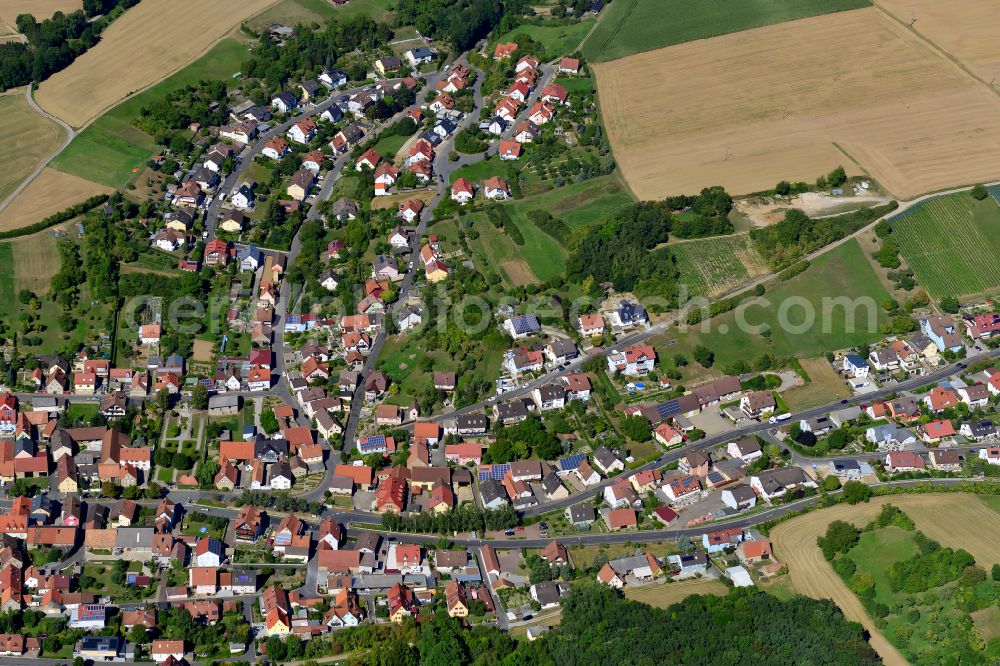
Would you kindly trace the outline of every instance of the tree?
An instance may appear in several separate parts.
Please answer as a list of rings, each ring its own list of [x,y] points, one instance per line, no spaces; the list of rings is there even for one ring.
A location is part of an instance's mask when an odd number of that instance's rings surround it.
[[[839,520],[830,523],[827,529],[826,534],[817,538],[817,544],[821,549],[826,559],[831,561],[839,553],[846,553],[857,543],[860,537],[860,530],[852,524]]]
[[[162,388],[157,391],[156,396],[157,405],[161,413],[165,412],[169,409],[170,403],[170,395],[166,388]]]
[[[284,642],[279,638],[275,636],[270,636],[265,643],[268,660],[274,663],[279,663],[285,660],[287,655],[287,648]]]
[[[947,313],[954,314],[958,312],[960,305],[959,301],[954,296],[947,296],[942,298],[939,304],[941,310]]]
[[[202,384],[196,384],[192,390],[191,395],[191,404],[194,409],[203,410],[208,407],[208,389]]]
[[[693,350],[692,355],[699,364],[706,368],[710,368],[714,362],[714,352],[702,345],[699,345]]]
[[[827,175],[827,183],[832,187],[838,187],[846,182],[847,178],[845,170],[842,166],[838,166]]]
[[[260,424],[265,433],[269,435],[276,433],[279,429],[279,425],[276,417],[272,409],[269,408],[262,411],[260,415]]]
[[[775,187],[775,193],[781,196],[788,195],[792,187],[788,181],[782,180],[777,183]]]
[[[146,628],[140,624],[135,624],[129,632],[128,639],[131,643],[142,644],[147,642],[148,636]]]
[[[845,483],[843,487],[843,497],[845,502],[852,505],[862,502],[867,502],[872,495],[872,491],[870,487],[862,482],[853,480]]]
[[[971,190],[970,194],[974,199],[979,200],[983,200],[988,196],[988,192],[986,188],[983,184],[976,184]]]
[[[826,476],[823,480],[822,486],[824,490],[829,491],[837,490],[841,486],[839,479],[835,475],[831,474]]]
[[[991,569],[991,578],[996,581],[1000,582],[1000,564],[994,563]]]
[[[637,442],[643,442],[648,441],[651,437],[651,427],[648,419],[640,415],[622,417],[619,425],[621,432],[627,436],[630,440]]]

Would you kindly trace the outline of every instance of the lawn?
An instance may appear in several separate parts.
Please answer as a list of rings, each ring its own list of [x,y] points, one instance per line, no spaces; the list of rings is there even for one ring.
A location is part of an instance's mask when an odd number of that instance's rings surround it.
[[[112,187],[121,188],[134,177],[133,169],[140,169],[155,152],[155,144],[152,137],[130,124],[142,107],[176,89],[205,80],[230,80],[233,73],[239,69],[246,56],[246,46],[235,39],[224,39],[199,59],[145,91],[118,104],[82,131],[52,163],[56,169]]]
[[[388,161],[393,161],[396,155],[402,147],[411,137],[404,135],[393,134],[385,137],[379,140],[374,147],[377,153]]]
[[[68,404],[65,414],[65,420],[67,423],[82,422],[88,422],[99,412],[99,405],[96,403],[81,403],[77,402]]]
[[[496,175],[509,181],[516,179],[519,169],[517,165],[509,161],[505,161],[494,156],[487,159],[464,166],[452,172],[449,178],[449,183],[454,183],[458,178],[463,177],[469,180],[476,186],[480,186],[483,181]]]
[[[910,558],[918,552],[911,533],[894,526],[890,526],[863,533],[858,543],[850,552],[851,557],[858,565],[859,569],[870,573],[876,581],[876,599],[884,603],[889,603],[894,594],[888,584],[887,575],[889,566],[895,562]]]
[[[561,26],[539,25],[522,25],[503,36],[500,41],[505,42],[509,41],[520,42],[518,35],[525,35],[542,46],[545,50],[546,59],[569,55],[576,50],[593,25],[592,21],[584,20],[569,25]]]
[[[584,43],[581,50],[588,62],[603,62],[662,47],[807,17],[870,6],[869,0],[747,0],[737,3],[715,2],[711,0],[617,0],[609,4],[597,27]]]
[[[920,285],[935,299],[979,293],[1000,287],[1000,209],[996,197],[1000,197],[1000,188],[991,188],[993,196],[978,202],[965,192],[934,198],[891,218],[893,231],[892,235]]]
[[[622,187],[617,175],[608,175],[572,184],[507,204],[513,209],[526,212],[535,209],[541,209],[561,218],[570,226],[588,226],[613,216],[635,201]]]
[[[729,589],[724,583],[717,579],[692,579],[666,584],[654,584],[642,586],[626,586],[625,591],[625,597],[630,600],[637,601],[659,608],[665,608],[676,603],[683,601],[686,597],[697,594],[710,594],[720,596],[726,595]]]
[[[528,283],[537,283],[537,279],[532,272],[530,267],[520,256],[520,251],[504,231],[495,227],[489,222],[484,213],[473,213],[461,219],[471,221],[478,238],[470,238],[469,245],[472,253],[496,273],[509,285],[518,285]]]
[[[556,239],[542,230],[526,218],[524,209],[512,208],[510,214],[512,221],[520,230],[525,242],[517,251],[520,258],[526,261],[532,272],[538,279],[544,282],[554,277],[563,276],[565,272],[565,264],[568,252]]]
[[[767,275],[770,271],[766,262],[753,248],[746,233],[734,235],[688,241],[671,245],[670,250],[676,258],[682,281],[691,296],[717,297],[735,289],[744,284],[752,277]]]
[[[839,376],[825,357],[809,359],[801,359],[801,365],[811,380],[803,386],[786,391],[783,396],[791,410],[798,411],[830,403],[838,399],[843,395],[847,395],[849,390],[843,379]]]
[[[446,352],[427,350],[419,332],[394,336],[387,340],[379,361],[379,368],[390,377],[393,383],[399,386],[399,393],[390,400],[395,404],[409,404],[411,397],[433,385],[431,372],[425,372],[419,369],[420,362],[425,358],[432,359],[432,371],[456,371],[460,388],[476,380],[491,382],[497,378],[502,360],[502,353],[479,346],[479,355],[474,354],[476,362],[464,368],[461,360],[451,360]]]
[[[570,94],[577,92],[592,92],[597,89],[593,78],[586,76],[570,76],[566,75],[557,77],[555,82],[567,89]]]
[[[334,6],[327,0],[286,0],[259,14],[247,22],[248,26],[254,30],[260,30],[268,24],[279,23],[293,26],[300,23],[322,23],[335,14]]]
[[[334,7],[333,16],[343,21],[348,21],[360,16],[367,16],[379,20],[384,20],[391,8],[396,3],[391,0],[352,0],[346,4]],[[311,9],[318,5],[327,3],[329,0],[298,0],[305,6]]]
[[[700,343],[715,352],[715,366],[721,368],[737,360],[750,360],[768,351],[779,357],[792,356],[807,358],[877,340],[881,337],[879,326],[888,319],[878,304],[889,297],[857,242],[852,240],[817,258],[805,272],[786,282],[780,282],[768,289],[764,299],[694,326],[673,331],[653,342],[663,354],[688,353]],[[831,299],[850,298],[851,308],[838,305]],[[768,336],[752,331],[751,326],[768,326]],[[742,315],[743,325],[738,322],[737,315]]]
[[[4,304],[8,304],[8,307],[15,306],[12,314],[17,311],[17,302],[15,299],[15,285],[13,252],[10,242],[0,243],[0,298]]]

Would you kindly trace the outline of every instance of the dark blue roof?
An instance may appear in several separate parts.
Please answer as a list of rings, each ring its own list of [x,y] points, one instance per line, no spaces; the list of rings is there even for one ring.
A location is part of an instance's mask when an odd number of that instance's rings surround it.
[[[359,443],[359,447],[362,451],[367,450],[374,450],[386,448],[386,440],[384,435],[369,435]]]
[[[511,318],[511,322],[513,329],[517,334],[530,333],[540,331],[540,326],[538,321],[534,314],[528,314],[521,316],[516,316]]]
[[[510,469],[510,464],[494,464],[488,471],[484,471],[481,467],[478,476],[480,481],[491,479],[498,481],[504,479],[503,478]]]
[[[586,458],[586,454],[576,454],[558,460],[561,471],[568,471],[577,469],[579,466]]]

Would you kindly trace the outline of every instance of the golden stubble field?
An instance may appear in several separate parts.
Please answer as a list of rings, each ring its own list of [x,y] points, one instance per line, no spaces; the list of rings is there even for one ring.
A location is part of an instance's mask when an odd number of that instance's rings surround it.
[[[985,82],[1000,81],[1000,47],[996,38],[1000,33],[1000,13],[994,0],[950,0],[943,2],[936,0],[876,0],[875,4],[908,25],[912,22],[913,29],[941,49],[953,56]]]
[[[918,529],[946,546],[965,549],[987,570],[995,563],[1000,562],[1000,549],[993,536],[1000,531],[1000,514],[991,509],[975,495],[957,494],[905,495],[875,498],[869,504],[841,505],[813,512],[778,525],[770,533],[776,558],[787,564],[792,585],[795,591],[816,598],[831,598],[849,619],[860,622],[870,632],[872,645],[887,664],[907,664],[905,658],[877,630],[861,603],[831,568],[816,544],[816,538],[825,533],[828,524],[835,520],[845,520],[861,527],[877,515],[883,504],[890,503],[905,511],[914,521]]]
[[[0,212],[0,231],[20,228],[39,221],[46,217],[83,201],[93,195],[113,192],[111,188],[47,167]]]
[[[810,181],[841,163],[852,174],[860,171],[848,155],[897,197],[905,198],[949,186],[996,179],[1000,134],[1000,97],[876,7],[806,19],[669,47],[594,66],[604,120],[616,158],[631,188],[642,200],[695,191],[717,183],[737,194],[768,189],[781,179]]]
[[[247,18],[275,4],[275,0],[144,0],[110,25],[103,34],[100,43],[85,53],[66,69],[54,75],[40,85],[35,98],[41,107],[75,127],[80,127],[120,100],[155,83],[194,60]]]
[[[0,0],[0,32],[7,34],[17,33],[16,20],[17,16],[24,13],[30,13],[39,21],[49,18],[58,11],[66,13],[82,9],[82,0]]]

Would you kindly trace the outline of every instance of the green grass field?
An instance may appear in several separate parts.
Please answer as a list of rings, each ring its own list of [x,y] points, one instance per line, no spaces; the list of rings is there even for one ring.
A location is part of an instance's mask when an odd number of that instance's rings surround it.
[[[1000,287],[1000,205],[991,197],[977,202],[967,193],[958,193],[933,199],[892,218],[893,238],[898,244],[904,257],[914,272],[919,283],[936,299],[946,296],[958,296],[983,292]]]
[[[870,6],[869,0],[743,0],[737,3],[718,2],[711,0],[615,0],[606,8],[598,26],[581,47],[588,62],[603,62],[666,46],[725,34],[806,17]]]
[[[677,259],[682,281],[687,286],[689,295],[713,297],[723,294],[745,283],[749,278],[764,275],[769,272],[767,264],[752,247],[747,233],[678,243],[670,246],[670,250]]]
[[[568,93],[581,92],[593,92],[596,88],[593,78],[589,76],[575,76],[564,75],[556,77],[555,82],[567,89]]]
[[[634,201],[629,193],[622,188],[616,175],[609,175],[575,183],[508,204],[511,208],[523,213],[536,209],[544,210],[562,219],[570,226],[589,226],[612,216]]]
[[[459,177],[464,177],[480,188],[482,181],[497,175],[509,181],[516,178],[519,170],[518,166],[510,162],[506,162],[496,157],[491,158],[467,165],[453,171],[449,177],[449,182],[454,183]]]
[[[155,144],[151,136],[131,125],[142,107],[176,89],[205,80],[230,80],[233,73],[238,71],[246,55],[246,45],[232,39],[224,39],[201,58],[140,94],[126,100],[111,109],[80,133],[52,163],[56,169],[116,188],[122,187],[134,177],[133,169],[141,169],[154,152]]]
[[[696,326],[671,331],[653,343],[661,354],[689,353],[699,343],[715,352],[715,367],[721,368],[737,360],[751,360],[768,351],[778,356],[815,357],[827,352],[851,347],[880,339],[879,325],[888,319],[878,305],[890,296],[878,279],[857,242],[852,240],[817,258],[807,270],[789,281],[772,284],[764,296],[767,303],[749,305],[744,309],[727,313]],[[740,310],[747,326],[766,325],[771,332],[768,337],[748,331],[736,321]],[[846,297],[859,306],[850,311],[842,306],[832,307],[833,301],[826,301],[828,314],[824,315],[824,300]],[[811,325],[805,313],[805,306],[814,314]],[[870,304],[874,319],[868,322],[869,310],[865,303]],[[779,318],[783,313],[785,326]],[[708,324],[710,331],[701,330]]]
[[[512,41],[518,42],[518,35],[525,35],[543,47],[547,59],[563,56],[568,56],[576,50],[593,25],[593,20],[586,20],[564,26],[524,25],[517,28],[508,33],[499,40],[503,42]]]
[[[374,147],[377,153],[385,159],[392,161],[400,149],[407,141],[411,137],[399,135],[390,135],[379,140]]]
[[[7,308],[3,308],[4,310],[13,307],[13,310],[8,314],[13,314],[17,309],[17,302],[15,298],[15,287],[14,264],[12,247],[9,242],[0,243],[0,298],[4,304],[8,304]]]
[[[488,220],[484,213],[473,213],[465,219],[472,220],[473,228],[478,234],[477,238],[469,240],[469,246],[481,267],[484,261],[488,268],[500,276],[507,284],[511,284],[510,277],[504,269],[503,264],[509,261],[516,261],[519,257],[518,250],[505,232],[494,227]]]

